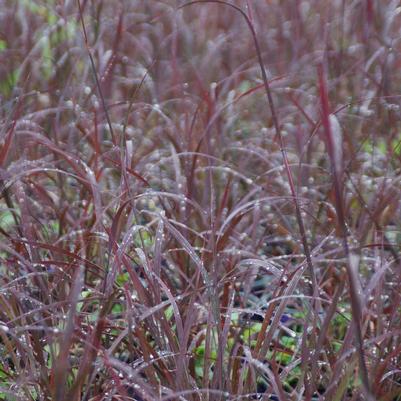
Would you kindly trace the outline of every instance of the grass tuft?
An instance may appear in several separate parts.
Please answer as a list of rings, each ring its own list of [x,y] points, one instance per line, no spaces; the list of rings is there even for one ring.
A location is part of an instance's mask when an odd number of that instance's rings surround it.
[[[400,11],[396,2],[202,0],[16,1],[0,0],[0,377],[0,400],[15,401],[145,401],[332,400],[401,401],[401,293],[398,286],[401,279],[401,151],[399,49]]]

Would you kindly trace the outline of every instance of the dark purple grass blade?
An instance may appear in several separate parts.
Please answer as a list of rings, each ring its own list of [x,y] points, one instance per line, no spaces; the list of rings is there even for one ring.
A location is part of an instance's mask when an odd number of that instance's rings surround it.
[[[363,315],[359,291],[357,271],[358,267],[353,261],[355,258],[350,252],[348,244],[348,234],[344,212],[340,178],[338,174],[338,166],[336,166],[336,145],[332,133],[329,117],[330,114],[328,96],[323,66],[321,64],[318,69],[319,77],[319,89],[322,111],[322,118],[328,152],[331,162],[333,180],[335,192],[335,204],[337,215],[337,220],[341,228],[342,240],[342,245],[348,261],[346,265],[351,302],[353,319],[355,327],[355,335],[359,359],[360,372],[365,394],[369,400],[374,400],[370,388],[370,382],[365,360],[365,354],[361,324]]]

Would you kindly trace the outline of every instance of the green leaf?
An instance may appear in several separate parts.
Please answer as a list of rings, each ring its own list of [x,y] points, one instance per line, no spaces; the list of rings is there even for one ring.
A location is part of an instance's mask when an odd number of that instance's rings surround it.
[[[130,273],[127,272],[117,275],[116,280],[117,285],[122,286],[129,281],[129,274]]]
[[[7,230],[8,229],[12,226],[14,225],[14,219],[12,214],[10,211],[6,211],[2,213],[0,217],[0,226],[3,230]]]
[[[4,80],[0,81],[0,92],[6,97],[10,96],[19,79],[19,71],[18,69],[8,74]]]

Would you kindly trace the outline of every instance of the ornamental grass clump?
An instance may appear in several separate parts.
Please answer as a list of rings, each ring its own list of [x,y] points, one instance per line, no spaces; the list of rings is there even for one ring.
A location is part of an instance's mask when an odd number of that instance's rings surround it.
[[[332,400],[401,401],[401,264],[401,201],[400,44],[401,13],[397,1],[270,1],[228,0],[178,1],[78,0],[74,1],[0,0],[0,351],[0,399],[10,401],[137,401]]]

